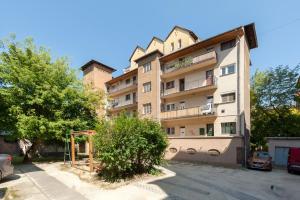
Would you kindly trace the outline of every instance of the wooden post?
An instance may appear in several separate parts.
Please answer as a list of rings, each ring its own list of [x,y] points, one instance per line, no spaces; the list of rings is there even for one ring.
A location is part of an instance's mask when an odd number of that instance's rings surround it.
[[[92,139],[92,135],[89,135],[89,160],[90,172],[93,172],[93,152]]]
[[[75,165],[75,143],[74,134],[72,130],[70,135],[71,135],[70,139],[71,137],[71,159],[72,161],[71,166],[74,167]]]

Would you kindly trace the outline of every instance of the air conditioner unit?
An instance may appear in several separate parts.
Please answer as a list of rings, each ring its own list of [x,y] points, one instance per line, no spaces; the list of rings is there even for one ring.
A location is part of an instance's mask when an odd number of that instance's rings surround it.
[[[211,103],[206,104],[208,105],[203,106],[201,110],[202,110],[202,114],[206,115],[207,114],[213,114],[213,104]]]

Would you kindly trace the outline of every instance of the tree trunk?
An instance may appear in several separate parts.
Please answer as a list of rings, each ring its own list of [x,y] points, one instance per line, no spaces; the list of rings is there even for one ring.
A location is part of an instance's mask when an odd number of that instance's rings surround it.
[[[31,163],[33,158],[38,155],[38,151],[37,150],[40,144],[40,141],[34,141],[33,140],[32,145],[29,150],[28,150],[24,156],[23,163]]]

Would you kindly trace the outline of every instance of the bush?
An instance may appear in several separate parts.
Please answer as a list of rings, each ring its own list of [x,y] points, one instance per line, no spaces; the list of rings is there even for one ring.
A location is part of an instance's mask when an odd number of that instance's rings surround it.
[[[129,117],[125,115],[117,117],[110,121],[103,120],[97,128],[97,133],[94,138],[94,144],[97,158],[102,162],[103,168],[100,173],[106,180],[113,181],[130,177],[136,174],[145,173],[149,173],[153,171],[154,165],[160,165],[163,160],[165,150],[167,146],[167,142],[166,135],[158,122],[148,119],[140,119],[136,117]]]

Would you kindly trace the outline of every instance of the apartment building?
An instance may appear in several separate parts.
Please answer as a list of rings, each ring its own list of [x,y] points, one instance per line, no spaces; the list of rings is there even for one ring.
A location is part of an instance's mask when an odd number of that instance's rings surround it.
[[[242,164],[247,153],[250,128],[250,50],[257,47],[257,40],[254,24],[247,24],[206,39],[199,38],[193,31],[177,26],[173,28],[164,40],[153,37],[146,48],[136,47],[129,59],[129,65],[121,76],[113,78],[106,74],[115,70],[114,69],[98,62],[98,67],[91,70],[88,63],[82,68],[85,77],[94,77],[94,83],[98,79],[102,80],[101,85],[94,86],[106,90],[109,96],[106,114],[110,116],[114,116],[121,112],[132,114],[136,113],[139,117],[146,117],[154,119],[160,122],[168,135],[170,145],[166,153],[166,158],[170,159],[194,161],[227,164]],[[90,79],[85,78],[85,83],[91,83]]]

